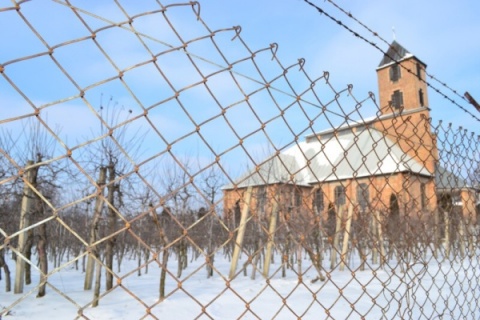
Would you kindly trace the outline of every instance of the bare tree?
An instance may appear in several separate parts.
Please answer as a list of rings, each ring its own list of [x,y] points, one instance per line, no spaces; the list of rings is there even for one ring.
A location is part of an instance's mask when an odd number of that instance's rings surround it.
[[[207,278],[213,276],[213,269],[215,258],[215,252],[216,248],[215,243],[215,237],[220,237],[220,231],[214,229],[218,222],[217,199],[218,196],[221,192],[221,188],[225,183],[224,176],[217,170],[215,166],[211,166],[210,168],[202,173],[202,190],[207,202],[208,210],[203,207],[199,210],[198,218],[206,220],[207,228],[204,233],[208,238],[206,246],[207,260],[206,269],[207,267]]]
[[[126,174],[133,170],[132,160],[138,155],[142,145],[142,137],[139,130],[133,132],[129,126],[129,117],[132,111],[120,106],[111,98],[104,104],[102,100],[99,110],[100,125],[99,132],[94,133],[96,139],[100,138],[97,144],[92,144],[87,153],[86,165],[95,171],[107,168],[107,175],[108,182],[106,183],[107,195],[105,204],[107,208],[105,232],[106,240],[105,256],[106,278],[105,276],[106,290],[110,290],[113,286],[113,263],[115,251],[117,221],[125,218],[118,213],[124,204],[122,197],[124,193],[134,183],[132,180],[135,176]],[[85,283],[85,287],[91,287],[91,281],[89,277],[88,283]]]
[[[43,123],[32,119],[22,123],[22,129],[18,134],[14,134],[10,131],[4,130],[0,136],[0,148],[8,160],[1,163],[2,169],[0,175],[10,177],[2,184],[2,194],[8,194],[7,201],[11,203],[18,203],[18,208],[11,208],[6,214],[7,221],[15,220],[13,212],[19,212],[17,223],[18,229],[12,231],[21,231],[16,241],[16,274],[14,288],[15,293],[23,293],[23,283],[31,283],[30,267],[32,263],[32,247],[36,244],[39,251],[39,263],[41,274],[39,290],[39,298],[45,294],[46,275],[48,274],[47,251],[47,221],[41,222],[46,216],[49,206],[59,199],[55,196],[60,187],[57,183],[65,173],[65,163],[61,161],[51,161],[57,147],[58,130],[46,129]],[[38,225],[34,228],[29,228],[34,221]],[[6,201],[2,205],[7,205]]]

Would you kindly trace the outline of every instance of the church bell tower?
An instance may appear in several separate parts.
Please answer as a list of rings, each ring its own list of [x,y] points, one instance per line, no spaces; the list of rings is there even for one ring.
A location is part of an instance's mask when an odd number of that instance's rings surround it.
[[[386,115],[392,113],[399,113],[411,110],[421,109],[423,108],[428,109],[427,85],[425,75],[426,64],[413,55],[397,42],[393,41],[388,50],[384,56],[377,69],[377,73],[379,92],[379,105],[382,115]]]
[[[426,65],[397,42],[393,41],[380,63],[377,70],[380,115],[374,126],[401,147],[403,151],[415,159],[431,173],[435,173],[435,164],[438,158],[438,151],[436,145],[436,137],[431,128],[430,111],[427,92]]]

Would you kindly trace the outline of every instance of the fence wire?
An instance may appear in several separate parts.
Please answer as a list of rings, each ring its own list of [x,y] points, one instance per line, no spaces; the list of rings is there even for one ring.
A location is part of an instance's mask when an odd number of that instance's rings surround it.
[[[212,31],[201,17],[201,4],[197,1],[181,3],[115,1],[101,4],[56,0],[48,2],[13,1],[11,6],[0,4],[0,29],[17,31],[0,33],[0,41],[7,44],[0,53],[0,271],[6,288],[0,292],[0,318],[31,318],[248,319],[373,319],[442,319],[479,318],[478,218],[480,201],[479,137],[463,128],[432,122],[427,106],[412,108],[391,102],[379,101],[373,93],[358,99],[351,86],[338,90],[330,83],[328,71],[316,78],[308,76],[302,59],[287,67],[277,58],[277,44],[254,50],[243,40],[240,26]],[[418,73],[420,83],[427,84]]]

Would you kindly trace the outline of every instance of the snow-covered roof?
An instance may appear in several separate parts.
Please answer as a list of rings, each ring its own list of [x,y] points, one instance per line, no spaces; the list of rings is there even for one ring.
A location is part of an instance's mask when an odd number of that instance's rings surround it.
[[[391,113],[385,114],[378,116],[377,115],[369,117],[359,120],[351,119],[347,121],[343,124],[334,128],[327,129],[322,131],[311,134],[306,136],[307,140],[314,138],[317,136],[322,136],[345,130],[350,130],[353,128],[361,127],[365,127],[370,125],[376,122],[389,119],[396,117],[405,116],[430,109],[426,107],[421,107],[409,110],[405,110],[395,111]]]
[[[439,165],[436,167],[435,176],[435,180],[436,188],[440,190],[449,190],[470,189],[479,189],[475,188],[464,179],[460,176],[455,174],[451,171]]]
[[[338,134],[305,141],[297,143],[278,155],[274,155],[237,180],[235,184],[240,188],[259,185],[281,183],[294,183],[298,185],[310,185],[322,182],[389,174],[401,172],[410,172],[431,177],[430,172],[420,163],[402,151],[400,147],[387,138],[378,130],[371,128],[365,128],[361,131],[347,130],[342,131]],[[228,185],[224,189],[231,189],[234,185]]]
[[[389,48],[383,57],[378,67],[378,69],[379,69],[392,64],[415,56],[412,54],[406,49],[396,41],[393,41],[390,46]],[[418,58],[415,58],[419,61],[424,65],[426,66],[425,63],[421,62]]]

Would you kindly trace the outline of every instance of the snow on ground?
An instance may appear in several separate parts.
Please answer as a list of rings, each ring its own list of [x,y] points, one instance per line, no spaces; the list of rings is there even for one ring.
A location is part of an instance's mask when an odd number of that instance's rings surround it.
[[[83,291],[84,274],[70,263],[50,277],[46,297],[36,298],[37,273],[32,279],[34,284],[25,287],[25,296],[4,292],[4,283],[0,281],[0,310],[7,308],[12,310],[2,316],[1,320],[42,319],[75,319],[83,307],[83,315],[91,319],[128,319],[153,318],[178,320],[189,319],[297,319],[362,319],[420,319],[480,319],[480,310],[477,306],[480,295],[478,284],[480,269],[476,257],[459,262],[429,260],[428,264],[414,264],[405,272],[401,272],[400,267],[392,261],[382,269],[377,265],[370,265],[365,271],[337,270],[327,273],[327,281],[310,283],[316,276],[315,270],[311,267],[308,259],[303,260],[304,273],[300,282],[296,271],[289,269],[285,278],[281,277],[281,268],[278,257],[271,268],[270,279],[266,281],[258,269],[255,280],[250,279],[251,265],[247,268],[248,276],[244,276],[239,267],[237,278],[228,282],[229,262],[219,253],[215,261],[216,274],[207,280],[204,262],[200,258],[190,263],[184,271],[180,283],[174,279],[178,262],[172,256],[169,260],[169,271],[173,273],[167,277],[166,300],[158,301],[160,269],[156,262],[149,263],[148,274],[143,267],[141,276],[131,271],[136,268],[136,261],[126,259],[122,264],[122,271],[114,270],[121,280],[113,290],[101,298],[99,306],[95,308],[88,306],[93,297],[93,291]],[[10,270],[14,270],[13,261],[8,260]]]

